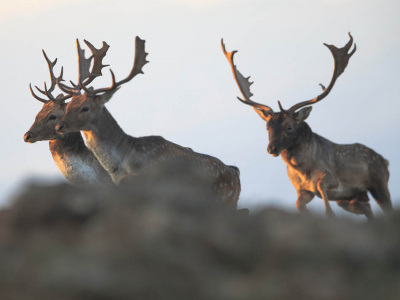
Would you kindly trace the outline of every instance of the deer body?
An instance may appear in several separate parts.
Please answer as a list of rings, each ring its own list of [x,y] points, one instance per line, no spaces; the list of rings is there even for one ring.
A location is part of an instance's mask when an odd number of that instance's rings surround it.
[[[88,70],[89,63],[78,43],[79,70],[79,85],[71,88],[61,84],[61,75],[57,80],[58,86],[72,98],[66,108],[66,113],[56,127],[56,131],[61,134],[65,134],[82,131],[88,147],[111,176],[116,185],[144,171],[154,167],[163,161],[175,159],[192,162],[210,178],[212,186],[216,193],[217,201],[223,202],[231,206],[236,207],[240,192],[239,170],[234,167],[227,166],[216,158],[206,155],[197,153],[188,148],[183,147],[168,141],[158,136],[141,137],[137,138],[125,134],[105,106],[121,85],[129,81],[142,71],[142,67],[147,63],[146,58],[147,54],[144,49],[144,41],[137,37],[134,64],[130,74],[123,80],[116,82],[114,75],[111,70],[112,84],[109,88],[96,89],[88,88],[86,83],[90,81],[92,75]],[[79,93],[84,89],[84,94]]]
[[[170,159],[181,159],[197,163],[214,184],[214,188],[216,192],[218,200],[222,202],[226,202],[235,207],[239,198],[240,190],[240,185],[239,172],[237,168],[227,166],[218,159],[214,157],[197,153],[190,149],[171,142],[159,136],[133,137],[124,133],[115,120],[104,106],[102,112],[97,120],[93,125],[93,130],[83,130],[87,145],[111,176],[114,182],[118,184],[127,176],[138,175],[142,172],[150,168],[154,167],[158,164]]]
[[[306,210],[305,204],[309,202],[315,195],[321,198],[323,197],[320,187],[321,183],[325,185],[326,193],[328,200],[338,201],[338,204],[345,209],[351,211],[350,204],[355,213],[365,214],[368,217],[373,217],[366,196],[367,191],[371,192],[384,211],[388,212],[391,210],[390,197],[387,187],[387,182],[389,178],[388,163],[383,157],[371,149],[361,144],[356,144],[342,145],[333,143],[326,139],[312,132],[309,137],[295,147],[282,150],[281,155],[283,160],[286,164],[289,178],[297,191],[298,199],[296,204],[299,210]]]
[[[348,64],[350,57],[356,52],[356,46],[348,53],[353,44],[353,38],[349,33],[350,41],[342,48],[325,44],[333,55],[335,66],[331,81],[326,89],[322,84],[323,92],[313,99],[297,103],[287,110],[283,109],[279,101],[280,112],[275,112],[268,106],[252,101],[250,87],[252,83],[239,72],[233,62],[233,57],[236,51],[227,52],[222,41],[222,49],[231,66],[235,80],[244,98],[238,100],[253,107],[259,116],[266,122],[269,138],[268,153],[274,156],[281,156],[287,167],[288,175],[297,192],[296,208],[302,212],[307,212],[306,204],[312,200],[315,195],[323,199],[327,216],[332,218],[334,214],[328,201],[335,201],[344,209],[357,214],[364,214],[369,220],[373,217],[367,193],[370,192],[381,207],[387,213],[393,210],[387,184],[389,179],[388,162],[381,156],[371,149],[361,144],[342,145],[334,143],[312,132],[310,128],[305,121],[311,112],[311,105],[322,100],[329,94],[337,79],[344,71]]]

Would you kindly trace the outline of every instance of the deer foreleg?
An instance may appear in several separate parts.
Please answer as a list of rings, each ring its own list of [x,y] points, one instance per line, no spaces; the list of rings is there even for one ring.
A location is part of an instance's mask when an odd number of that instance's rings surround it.
[[[338,182],[337,181],[333,176],[328,173],[327,173],[318,181],[317,185],[317,188],[324,202],[325,208],[325,212],[328,218],[332,218],[336,217],[335,214],[330,206],[329,201],[326,190],[332,188],[334,188],[338,186]]]
[[[309,212],[306,206],[314,197],[315,196],[314,193],[304,190],[297,190],[297,193],[298,197],[296,203],[296,208],[297,208],[299,212],[309,214]]]

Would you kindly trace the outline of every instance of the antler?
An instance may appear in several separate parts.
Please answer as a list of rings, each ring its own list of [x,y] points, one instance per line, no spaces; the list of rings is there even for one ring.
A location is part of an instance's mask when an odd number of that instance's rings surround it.
[[[93,64],[92,69],[90,73],[90,77],[88,79],[85,83],[85,87],[86,86],[92,82],[95,78],[102,75],[102,68],[109,66],[110,65],[103,65],[102,62],[103,58],[105,57],[110,46],[105,42],[103,40],[102,48],[98,49],[93,46],[89,41],[85,40],[84,41],[91,51],[92,53],[93,60]]]
[[[105,42],[103,41],[102,47],[99,49],[95,48],[89,41],[85,40],[84,41],[89,48],[92,53],[92,55],[88,58],[85,57],[85,50],[80,47],[79,40],[77,39],[77,46],[79,69],[79,75],[78,82],[84,82],[81,84],[76,85],[71,80],[72,87],[69,87],[62,83],[63,80],[62,75],[62,71],[60,76],[57,80],[57,84],[61,90],[70,95],[79,95],[82,88],[86,91],[87,90],[86,86],[90,84],[95,78],[102,75],[102,68],[109,66],[107,65],[103,65],[102,61],[106,55],[108,50],[110,46]],[[90,70],[92,59],[93,61],[92,69]]]
[[[118,82],[115,81],[115,76],[112,70],[110,68],[110,72],[112,77],[112,82],[111,86],[107,88],[103,88],[95,90],[91,90],[87,88],[82,79],[82,75],[79,76],[79,84],[82,89],[87,93],[95,94],[114,90],[118,88],[118,87],[134,78],[137,74],[143,73],[142,69],[144,65],[148,63],[146,59],[148,53],[145,52],[145,40],[142,40],[138,37],[136,37],[135,42],[135,54],[134,63],[131,71],[128,76],[124,79]]]
[[[320,95],[310,100],[304,101],[296,104],[291,107],[288,111],[290,113],[294,113],[298,109],[305,106],[318,102],[325,98],[330,92],[334,85],[337,79],[344,71],[348,64],[350,57],[355,53],[356,49],[356,43],[353,49],[349,54],[348,52],[353,44],[353,39],[352,35],[348,32],[350,39],[345,46],[341,48],[337,48],[336,46],[332,45],[324,44],[331,52],[333,56],[334,60],[334,69],[331,81],[326,89],[321,83],[323,91]]]
[[[60,95],[55,98],[52,94],[56,85],[58,78],[55,77],[53,69],[57,62],[57,57],[52,63],[51,61],[46,54],[44,50],[42,50],[44,56],[48,65],[49,69],[50,77],[51,81],[51,85],[49,89],[48,90],[45,82],[44,85],[44,90],[42,90],[36,86],[35,87],[38,91],[47,96],[48,98],[47,100],[40,97],[35,94],[30,83],[29,87],[31,92],[32,96],[43,103],[47,103],[51,101],[64,101],[69,98],[70,98],[70,96],[66,96]],[[62,75],[62,70],[61,73],[60,78]]]
[[[102,75],[101,71],[103,67],[109,66],[107,65],[103,65],[102,61],[106,54],[110,46],[105,42],[103,40],[102,48],[98,49],[93,46],[89,41],[85,40],[84,41],[89,48],[92,54],[89,58],[85,58],[85,50],[80,47],[79,41],[77,38],[77,46],[79,66],[79,75],[78,82],[84,82],[84,86],[86,86],[92,82],[95,78]],[[93,58],[93,65],[91,71],[90,66]]]
[[[97,77],[102,75],[101,70],[108,65],[101,64],[109,48],[109,46],[105,41],[100,49],[95,48],[90,42],[84,40],[86,44],[89,48],[92,54],[89,58],[85,59],[85,50],[80,47],[78,39],[77,44],[79,64],[79,81],[85,83],[76,85],[71,81],[73,87],[69,87],[62,83],[63,79],[63,68],[61,68],[60,77],[55,77],[53,69],[56,64],[57,60],[56,58],[53,63],[47,56],[43,49],[43,53],[48,65],[51,79],[51,85],[48,90],[45,82],[44,87],[44,91],[35,86],[37,90],[48,97],[47,100],[40,97],[35,94],[30,83],[30,90],[33,96],[38,100],[44,103],[48,103],[50,101],[64,101],[75,95],[79,95],[83,84],[86,92],[86,86],[92,82]],[[55,98],[52,94],[57,84],[60,90],[67,94],[66,96],[61,95]],[[92,70],[89,69],[93,58]]]
[[[74,95],[80,95],[80,87],[73,84],[72,81],[71,82],[73,85],[73,87],[69,87],[65,85],[62,83],[60,82],[64,81],[63,76],[63,68],[61,68],[61,72],[59,77],[58,77],[56,82],[58,86],[60,89],[61,90],[66,93],[71,97]]]
[[[255,102],[249,99],[254,95],[250,92],[250,87],[254,82],[249,81],[250,76],[246,78],[238,71],[236,66],[233,61],[234,55],[238,51],[226,52],[225,45],[222,38],[221,43],[222,49],[228,61],[231,66],[234,78],[244,99],[244,100],[238,97],[237,98],[242,102],[253,107],[258,114],[260,109],[266,114],[272,114],[274,110],[268,106],[261,104]]]
[[[33,97],[39,101],[43,103],[47,103],[51,101],[52,100],[48,99],[47,100],[40,97],[35,94],[32,88],[31,82],[29,85],[30,91]],[[39,89],[37,90],[42,91],[36,86],[35,85],[36,89]]]

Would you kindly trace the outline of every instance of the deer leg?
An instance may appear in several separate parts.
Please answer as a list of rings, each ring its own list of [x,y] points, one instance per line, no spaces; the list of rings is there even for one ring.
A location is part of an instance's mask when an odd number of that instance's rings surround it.
[[[297,193],[298,197],[296,203],[296,207],[300,213],[310,214],[306,206],[314,197],[315,196],[314,193],[304,190],[297,190]]]
[[[367,194],[368,193],[364,192],[360,194],[355,198],[351,200],[340,200],[336,201],[339,206],[345,210],[356,214],[362,214],[366,216],[368,220],[373,220],[373,214],[369,203],[369,199]]]
[[[332,188],[338,187],[338,183],[336,179],[331,175],[327,173],[318,181],[317,186],[317,188],[324,202],[325,208],[325,212],[328,218],[335,218],[336,216],[331,207],[330,206],[329,201],[326,190]]]
[[[387,187],[387,183],[381,183],[376,186],[376,187],[369,189],[369,190],[376,201],[383,211],[388,214],[392,213],[394,211],[391,200],[390,193]]]

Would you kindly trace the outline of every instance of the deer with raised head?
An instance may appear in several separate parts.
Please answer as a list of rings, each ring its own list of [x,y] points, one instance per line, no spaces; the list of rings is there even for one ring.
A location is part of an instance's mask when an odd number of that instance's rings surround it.
[[[195,163],[211,180],[213,188],[216,192],[217,200],[226,203],[231,206],[236,207],[240,192],[239,170],[235,167],[225,165],[217,158],[203,154],[196,153],[189,148],[183,147],[166,140],[160,136],[133,137],[125,133],[120,127],[105,106],[121,85],[133,79],[136,75],[143,73],[142,69],[146,62],[145,41],[136,36],[134,62],[130,74],[124,79],[117,82],[114,74],[111,70],[112,83],[110,87],[97,89],[89,88],[84,82],[88,74],[87,60],[82,52],[78,51],[79,73],[77,86],[69,87],[63,84],[60,79],[56,81],[61,90],[72,96],[72,99],[67,106],[65,115],[56,127],[57,133],[64,134],[82,131],[88,148],[93,152],[102,165],[109,173],[116,184],[128,178],[134,180],[134,177],[166,160],[177,159]]]
[[[51,85],[48,90],[45,83],[45,89],[41,90],[37,86],[36,89],[45,95],[47,99],[37,96],[30,85],[30,90],[34,98],[43,103],[44,103],[42,108],[37,115],[34,122],[29,130],[24,136],[24,141],[28,143],[33,143],[40,141],[49,140],[49,147],[53,158],[58,168],[70,184],[77,186],[114,185],[108,172],[103,168],[94,155],[86,146],[80,132],[74,132],[64,135],[57,133],[55,129],[56,124],[60,122],[65,113],[65,109],[67,105],[65,101],[72,97],[68,95],[64,97],[63,93],[56,97],[52,94],[57,84],[53,69],[56,64],[57,58],[52,62],[43,50],[44,56],[47,62],[49,69],[51,81]],[[89,42],[84,41],[92,51],[94,60],[93,61],[92,72],[91,81],[97,76],[101,75],[102,59],[105,55],[109,46],[104,43],[102,49],[98,50],[92,46]]]
[[[287,110],[282,108],[281,103],[277,101],[281,112],[274,112],[271,107],[252,101],[250,87],[252,83],[239,72],[234,64],[233,58],[237,51],[227,52],[223,41],[221,41],[223,51],[232,69],[235,80],[244,99],[237,98],[242,102],[253,107],[256,112],[267,124],[267,129],[269,137],[268,153],[276,157],[280,155],[287,166],[288,175],[297,192],[296,208],[301,212],[308,212],[306,204],[310,202],[315,195],[323,199],[327,217],[333,217],[334,213],[329,204],[330,200],[337,201],[338,205],[348,211],[358,214],[363,214],[369,219],[373,218],[367,193],[370,192],[384,212],[388,213],[393,211],[388,185],[389,174],[388,167],[388,161],[371,149],[358,143],[345,145],[336,144],[313,132],[305,121],[311,112],[311,105],[320,101],[329,94],[337,79],[344,71],[351,56],[356,52],[356,46],[349,52],[353,44],[353,39],[349,32],[350,40],[343,48],[338,48],[333,45],[324,44],[332,53],[334,60],[334,72],[327,89],[322,85],[323,91],[320,95],[310,100],[297,103]]]

